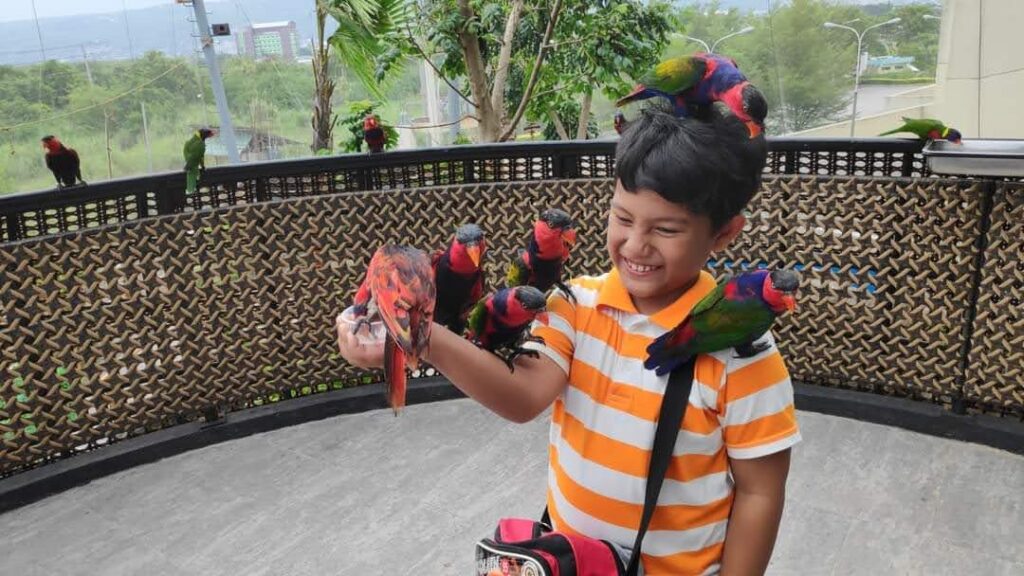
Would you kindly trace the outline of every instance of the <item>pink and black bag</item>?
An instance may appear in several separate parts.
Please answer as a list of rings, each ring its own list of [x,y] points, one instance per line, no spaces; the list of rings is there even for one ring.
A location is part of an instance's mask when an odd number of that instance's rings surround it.
[[[642,541],[651,520],[668,467],[692,387],[695,359],[691,360],[670,375],[662,403],[654,439],[641,521],[630,557],[625,564],[614,545],[606,541],[556,532],[551,529],[546,509],[541,522],[526,519],[508,518],[500,520],[493,537],[480,540],[476,546],[476,576],[635,576],[639,575]]]

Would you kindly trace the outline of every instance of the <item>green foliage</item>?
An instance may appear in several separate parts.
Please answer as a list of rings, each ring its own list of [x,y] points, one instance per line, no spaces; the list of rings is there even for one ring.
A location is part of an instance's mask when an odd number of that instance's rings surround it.
[[[339,119],[339,126],[345,135],[340,146],[344,152],[358,152],[362,151],[364,140],[363,121],[368,114],[377,114],[382,128],[386,137],[385,150],[394,148],[398,142],[398,132],[394,127],[384,122],[376,111],[381,105],[367,100],[350,102],[347,108],[347,114]]]

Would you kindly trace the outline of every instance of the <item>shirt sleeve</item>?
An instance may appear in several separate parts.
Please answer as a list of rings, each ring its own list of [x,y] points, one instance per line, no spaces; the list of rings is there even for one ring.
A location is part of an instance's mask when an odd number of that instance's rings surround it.
[[[724,375],[724,382],[718,396],[718,415],[728,456],[735,459],[751,459],[765,456],[787,449],[801,440],[795,412],[793,386],[784,361],[775,344],[773,336],[769,331],[758,341],[768,344],[768,348],[751,358],[729,358]]]
[[[524,348],[537,351],[553,360],[568,376],[574,352],[575,334],[575,307],[559,289],[554,289],[548,298],[547,303],[548,323],[544,324],[538,321],[534,322],[531,328],[531,335],[542,339],[544,343],[533,341],[529,341],[524,344]]]

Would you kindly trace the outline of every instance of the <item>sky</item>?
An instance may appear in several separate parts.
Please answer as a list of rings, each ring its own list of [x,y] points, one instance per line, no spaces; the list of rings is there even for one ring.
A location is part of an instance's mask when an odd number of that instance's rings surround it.
[[[39,18],[74,15],[79,14],[104,13],[120,11],[126,6],[129,10],[171,3],[175,0],[34,0]],[[32,7],[32,0],[0,0],[0,21],[31,20],[33,16]]]

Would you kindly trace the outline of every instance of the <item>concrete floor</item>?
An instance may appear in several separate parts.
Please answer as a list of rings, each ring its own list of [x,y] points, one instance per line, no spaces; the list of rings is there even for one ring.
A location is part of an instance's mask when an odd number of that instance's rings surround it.
[[[0,516],[0,574],[21,576],[96,575],[472,575],[473,544],[503,515],[537,516],[543,507],[547,418],[522,426],[506,423],[466,399],[410,407],[399,419],[384,411],[336,417],[211,446],[113,475]],[[1002,451],[804,411],[799,415],[805,441],[796,446],[785,516],[769,575],[1024,574],[1024,458]]]

